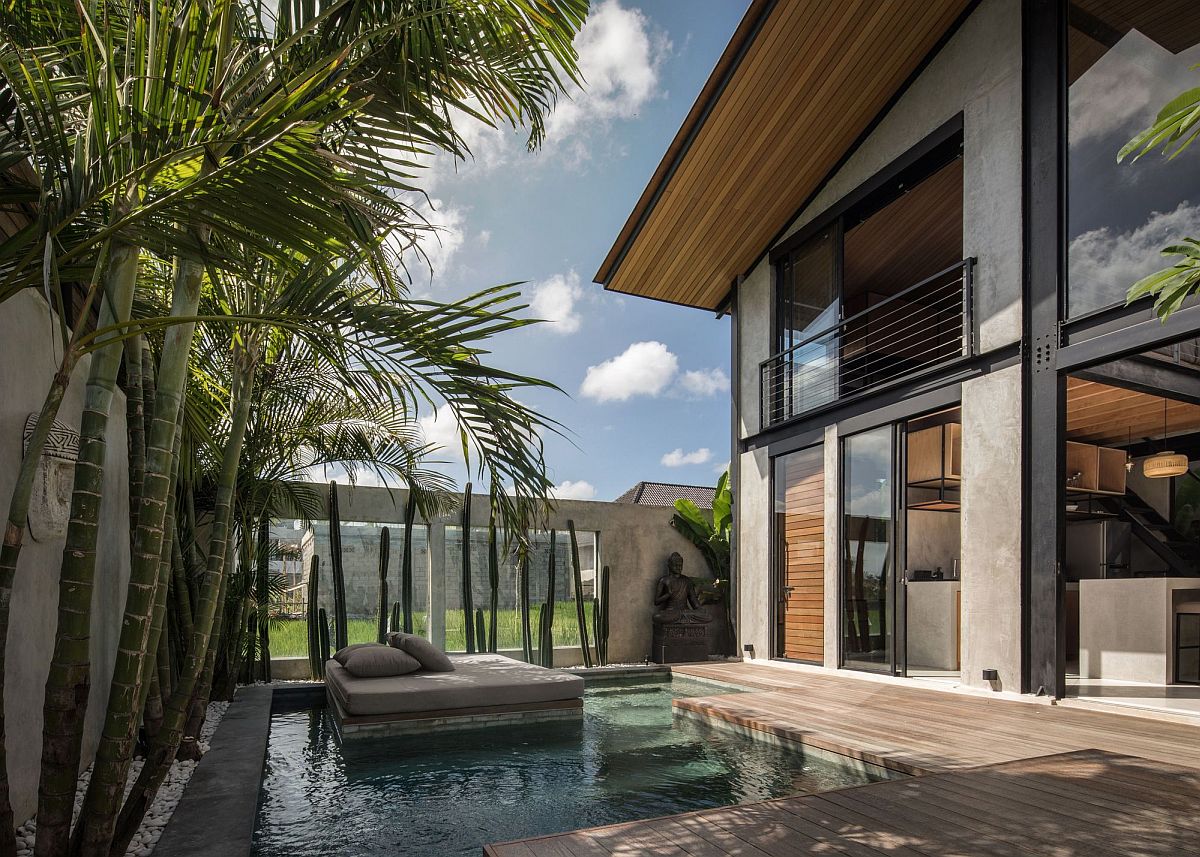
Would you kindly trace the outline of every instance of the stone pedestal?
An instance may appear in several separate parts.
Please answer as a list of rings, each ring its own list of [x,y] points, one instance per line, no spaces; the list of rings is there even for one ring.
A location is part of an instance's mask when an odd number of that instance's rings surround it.
[[[651,660],[656,663],[662,664],[696,662],[708,660],[711,644],[710,638],[714,623],[671,623],[669,624],[655,624],[653,634]]]

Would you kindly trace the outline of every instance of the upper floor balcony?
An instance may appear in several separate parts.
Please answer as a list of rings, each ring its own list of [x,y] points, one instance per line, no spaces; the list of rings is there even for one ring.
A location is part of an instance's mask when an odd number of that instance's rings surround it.
[[[973,260],[966,258],[889,296],[871,301],[867,307],[812,334],[760,363],[760,400],[763,429],[774,426],[836,402],[918,377],[974,353],[972,310],[972,288]]]

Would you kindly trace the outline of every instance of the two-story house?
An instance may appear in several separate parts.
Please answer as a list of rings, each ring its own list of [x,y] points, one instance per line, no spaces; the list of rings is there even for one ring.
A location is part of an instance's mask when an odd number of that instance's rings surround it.
[[[732,321],[734,550],[737,631],[746,656],[949,681],[996,690],[1052,695],[1121,693],[1130,699],[1179,697],[1200,711],[1200,693],[1165,691],[1200,679],[1200,484],[1189,464],[1200,461],[1200,306],[1190,302],[1161,324],[1146,301],[1124,304],[1131,283],[1166,264],[1160,248],[1200,229],[1200,147],[1169,161],[1156,154],[1118,164],[1117,151],[1171,99],[1200,83],[1200,5],[1192,0],[755,0],[595,277],[610,290],[728,315]]]

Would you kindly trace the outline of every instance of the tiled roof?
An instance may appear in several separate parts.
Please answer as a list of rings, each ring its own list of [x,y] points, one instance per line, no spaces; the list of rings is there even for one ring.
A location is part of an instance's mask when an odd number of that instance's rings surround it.
[[[711,509],[715,491],[712,487],[651,482],[641,481],[617,498],[614,502],[666,507],[672,506],[677,499],[691,499],[699,508]]]

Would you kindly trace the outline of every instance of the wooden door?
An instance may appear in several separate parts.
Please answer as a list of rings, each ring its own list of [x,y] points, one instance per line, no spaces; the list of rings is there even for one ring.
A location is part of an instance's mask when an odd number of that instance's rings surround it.
[[[778,638],[778,654],[786,658],[820,663],[823,659],[824,627],[824,458],[823,447],[817,446],[776,458],[776,521],[779,625]]]

